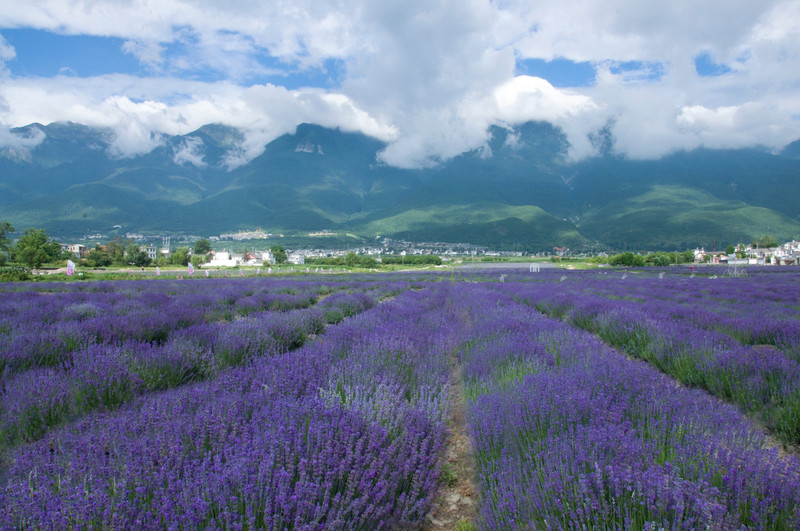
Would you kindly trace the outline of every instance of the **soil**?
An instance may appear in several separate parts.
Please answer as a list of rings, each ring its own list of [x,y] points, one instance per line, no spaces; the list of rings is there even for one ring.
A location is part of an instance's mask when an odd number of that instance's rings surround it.
[[[442,458],[443,462],[443,471],[440,481],[440,487],[430,512],[426,517],[421,529],[425,531],[465,529],[473,529],[477,520],[478,498],[478,491],[475,481],[476,474],[471,441],[466,429],[466,402],[462,369],[454,354],[451,358],[451,372],[448,392],[450,398],[448,424],[449,432]]]

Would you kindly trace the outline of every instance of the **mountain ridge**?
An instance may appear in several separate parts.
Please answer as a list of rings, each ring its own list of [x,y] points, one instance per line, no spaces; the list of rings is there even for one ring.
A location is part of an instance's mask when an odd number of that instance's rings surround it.
[[[159,145],[148,153],[120,159],[110,131],[74,123],[32,124],[11,131],[32,145],[0,150],[0,219],[20,228],[36,225],[64,238],[105,231],[118,224],[127,232],[165,232],[210,235],[258,227],[275,232],[308,232],[327,230],[351,233],[365,239],[388,237],[420,241],[451,241],[475,243],[501,249],[550,250],[553,246],[592,249],[671,249],[747,241],[769,234],[778,239],[800,239],[800,161],[797,141],[775,155],[756,149],[723,150],[703,149],[680,152],[652,161],[630,160],[614,155],[608,137],[597,140],[604,143],[603,155],[570,163],[566,138],[560,130],[546,122],[529,122],[514,128],[491,126],[488,144],[430,168],[411,170],[395,168],[377,161],[385,142],[360,134],[305,123],[267,144],[260,155],[233,169],[229,162],[241,154],[244,135],[234,128],[211,123],[185,135],[163,136]]]

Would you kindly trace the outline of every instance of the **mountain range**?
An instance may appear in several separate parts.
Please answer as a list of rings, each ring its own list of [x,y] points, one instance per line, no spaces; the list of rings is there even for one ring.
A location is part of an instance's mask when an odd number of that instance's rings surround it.
[[[657,160],[630,160],[613,152],[613,138],[603,134],[594,138],[601,155],[570,163],[566,136],[558,129],[544,122],[530,122],[514,128],[491,127],[491,139],[485,146],[429,168],[408,170],[379,163],[378,154],[386,144],[368,136],[307,124],[270,142],[259,156],[232,169],[230,163],[240,155],[244,134],[230,127],[212,124],[186,135],[163,137],[160,145],[149,153],[121,159],[113,149],[113,132],[72,123],[34,124],[10,131],[19,138],[38,138],[35,147],[0,148],[0,221],[8,221],[19,229],[30,226],[46,228],[50,234],[68,239],[121,226],[124,232],[211,235],[254,228],[297,235],[328,231],[364,240],[386,237],[415,241],[469,242],[498,249],[551,250],[554,246],[591,250],[674,250],[699,246],[723,248],[728,244],[751,241],[768,234],[780,241],[800,238],[800,140],[776,154],[758,148],[730,150],[701,149],[675,153]]]

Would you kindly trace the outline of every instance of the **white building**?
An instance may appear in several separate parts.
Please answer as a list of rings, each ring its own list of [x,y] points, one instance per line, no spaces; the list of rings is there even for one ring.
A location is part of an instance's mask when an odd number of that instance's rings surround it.
[[[269,251],[255,251],[244,254],[233,253],[226,251],[212,252],[212,260],[202,265],[202,267],[225,267],[248,266],[253,266],[260,267],[265,265],[274,263],[274,255]]]
[[[202,267],[233,267],[238,265],[236,260],[230,252],[224,251],[217,252],[212,252],[212,260],[202,265]]]
[[[158,257],[158,250],[156,246],[151,244],[145,247],[145,251],[149,259],[153,260],[154,262]]]
[[[62,251],[70,253],[77,258],[84,258],[87,253],[86,246],[79,244],[61,244]]]

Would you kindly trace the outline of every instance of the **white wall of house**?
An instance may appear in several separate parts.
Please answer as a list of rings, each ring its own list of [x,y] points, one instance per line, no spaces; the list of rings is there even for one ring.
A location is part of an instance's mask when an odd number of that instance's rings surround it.
[[[229,252],[225,251],[220,251],[213,254],[212,260],[202,265],[201,267],[233,267],[238,265],[236,259]]]

